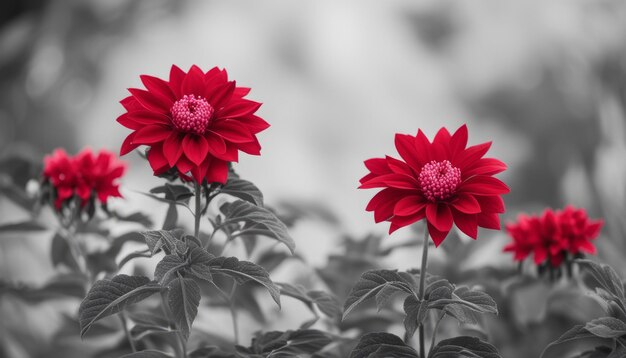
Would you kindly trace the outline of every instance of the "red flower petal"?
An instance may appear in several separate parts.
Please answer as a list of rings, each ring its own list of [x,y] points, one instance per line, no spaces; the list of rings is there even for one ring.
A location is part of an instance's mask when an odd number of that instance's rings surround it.
[[[145,90],[130,88],[128,90],[139,103],[146,109],[150,111],[161,113],[168,113],[170,108],[173,103],[170,101]]]
[[[261,106],[263,104],[248,100],[240,100],[230,104],[219,110],[217,116],[220,118],[235,118],[255,113]]]
[[[457,189],[458,192],[480,195],[499,195],[508,193],[510,191],[508,187],[503,182],[496,178],[488,176],[478,175],[470,178],[461,183]]]
[[[178,98],[182,97],[181,90],[183,81],[186,75],[185,72],[175,65],[172,65],[170,72],[169,79],[170,83],[169,84],[172,91],[175,97]]]
[[[171,134],[171,130],[165,126],[157,125],[152,125],[141,128],[134,133],[133,144],[149,144],[163,141]]]
[[[406,196],[401,199],[395,204],[394,209],[394,215],[405,216],[409,216],[423,210],[427,203],[423,197],[415,195],[411,196]]]
[[[482,158],[478,160],[464,171],[462,173],[464,178],[470,177],[474,175],[494,175],[499,173],[507,169],[506,164],[499,160],[492,158]]]
[[[266,121],[255,115],[248,115],[243,117],[238,118],[238,121],[246,126],[251,132],[255,134],[260,132],[270,127],[270,126]]]
[[[401,189],[419,190],[419,185],[415,179],[401,174],[397,174],[387,174],[376,177],[369,181],[362,184],[359,188],[363,189],[366,188],[387,187],[391,187]]]
[[[206,89],[204,81],[204,73],[195,65],[193,65],[188,72],[183,80],[181,87],[181,95],[188,95],[190,94],[198,96],[205,97],[204,92],[205,94]]]
[[[403,134],[395,134],[395,146],[402,159],[418,173],[424,163],[420,160],[418,152],[415,146],[415,138],[409,135]]]
[[[165,157],[162,152],[162,148],[159,146],[152,146],[148,152],[147,157],[148,161],[154,172],[156,176],[157,175],[161,174],[169,169],[167,161]]]
[[[219,157],[225,153],[226,153],[226,144],[224,140],[219,136],[211,132],[209,132],[206,138],[207,142],[208,142],[209,152],[213,155]]]
[[[481,214],[477,214],[477,222],[478,226],[489,229],[498,230],[500,230],[501,226],[500,221],[498,214],[494,213],[479,213]]]
[[[221,120],[214,124],[211,128],[211,132],[212,132],[231,142],[236,143],[243,143],[253,141],[254,137],[249,131],[246,127],[239,123],[235,120]]]
[[[469,195],[464,193],[459,193],[456,197],[451,203],[452,206],[459,211],[468,214],[475,214],[481,212],[481,208],[479,203],[477,199],[473,195]]]
[[[367,169],[369,169],[372,173],[377,174],[391,174],[392,172],[388,166],[386,159],[382,158],[374,158],[366,160],[365,159],[364,163]]]
[[[462,126],[458,128],[452,136],[450,140],[450,154],[453,159],[457,158],[459,154],[463,152],[467,145],[468,137],[468,131],[467,127],[464,123]]]
[[[207,182],[211,183],[213,182],[225,184],[227,180],[228,174],[228,162],[216,159],[212,161],[210,166],[207,172],[206,178]]]
[[[450,209],[447,204],[442,204],[430,203],[426,205],[426,217],[429,223],[431,223],[437,230],[448,233],[452,226],[453,222],[453,217]]]
[[[238,149],[248,154],[253,155],[260,155],[261,146],[260,145],[256,137],[253,141],[245,143],[241,143],[237,144]],[[228,153],[228,148],[227,151]]]
[[[477,199],[480,205],[482,212],[491,213],[505,213],[505,207],[503,199],[499,196],[476,196],[475,198]]]
[[[116,121],[125,127],[130,129],[135,130],[139,129],[143,127],[143,125],[134,121],[130,118],[129,119],[128,113],[124,113],[117,118]]]
[[[457,210],[453,210],[454,221],[457,227],[464,233],[473,239],[477,238],[478,231],[477,220],[477,214],[466,214],[461,212]]]
[[[386,160],[388,168],[397,173],[402,174],[409,176],[414,176],[414,174],[410,166],[406,164],[406,163],[396,159],[389,156],[386,156]]]
[[[222,108],[227,100],[230,99],[235,88],[235,82],[231,81],[224,84],[215,89],[211,88],[206,90],[208,90],[205,96],[207,100],[212,106],[218,110]]]
[[[450,231],[442,231],[438,230],[438,229],[428,221],[427,225],[430,236],[433,241],[435,245],[435,247],[438,247],[444,240],[447,236],[449,232]]]
[[[152,76],[146,75],[141,75],[140,78],[142,82],[148,91],[152,93],[156,94],[162,97],[167,98],[173,103],[176,99],[167,82],[161,79]]]
[[[128,117],[135,122],[145,125],[150,125],[159,124],[168,126],[171,125],[171,120],[169,116],[163,113],[160,113],[143,110],[138,111],[127,112]]]
[[[424,218],[425,216],[424,210],[420,212],[412,215],[406,216],[394,216],[391,220],[391,224],[389,230],[389,234],[391,234],[400,228],[410,225]]]
[[[163,146],[163,152],[170,166],[173,167],[177,164],[176,163],[181,156],[183,152],[183,143],[182,145],[184,135],[176,132],[172,132],[170,136],[164,141]]]
[[[456,158],[456,163],[452,163],[463,171],[470,165],[474,162],[483,157],[489,149],[492,143],[491,142],[487,142],[481,144],[475,145],[468,148],[461,154]]]
[[[209,150],[209,145],[206,139],[201,136],[188,134],[183,137],[182,146],[186,157],[190,159],[194,164],[199,165],[205,160]]]

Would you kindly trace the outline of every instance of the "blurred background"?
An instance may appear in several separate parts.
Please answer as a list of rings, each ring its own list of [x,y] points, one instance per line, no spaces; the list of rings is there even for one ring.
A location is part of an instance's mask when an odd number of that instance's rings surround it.
[[[600,258],[625,276],[626,134],[625,122],[626,30],[626,3],[618,0],[524,1],[503,0],[355,1],[312,0],[302,1],[254,1],[8,0],[0,2],[0,158],[19,156],[37,161],[58,146],[73,154],[85,146],[117,152],[128,131],[114,121],[124,111],[118,102],[127,95],[128,87],[142,87],[138,75],[147,74],[165,78],[172,63],[186,70],[194,63],[202,68],[225,67],[238,84],[253,88],[249,98],[264,103],[259,113],[272,126],[258,137],[263,148],[261,157],[242,156],[236,172],[262,189],[268,204],[291,203],[324,208],[335,216],[339,224],[325,225],[309,220],[291,229],[301,255],[318,268],[327,264],[327,256],[338,250],[344,233],[359,238],[371,232],[384,235],[388,225],[375,225],[371,214],[363,210],[374,192],[355,189],[366,171],[362,160],[387,154],[397,156],[393,143],[394,133],[416,133],[419,127],[431,138],[442,125],[452,130],[467,122],[471,144],[494,141],[488,156],[501,158],[510,168],[499,176],[511,187],[503,222],[514,220],[519,212],[537,212],[548,206],[559,208],[570,203],[587,209],[591,217],[601,217],[607,222],[597,243]],[[24,240],[4,234],[0,243],[0,278],[38,283],[46,280],[50,266],[45,263],[50,238],[45,235]],[[159,183],[139,155],[132,153],[123,158],[130,168],[122,183],[125,200],[111,201],[111,206],[130,211],[152,203],[138,193]],[[458,270],[480,267],[515,268],[509,255],[499,253],[508,240],[504,233],[484,231],[473,255],[467,255]],[[529,317],[513,320],[515,327],[494,338],[505,357],[529,357],[512,343],[533,342],[532,323],[547,319],[543,308],[526,307]],[[386,267],[417,267],[419,252],[415,247],[396,254]],[[0,223],[20,219],[10,203],[0,197]],[[406,228],[383,240],[384,244],[413,238],[414,234]],[[18,323],[0,318],[0,333]],[[45,336],[45,328],[31,325],[23,329]],[[548,342],[562,333],[556,330],[541,340]],[[160,221],[166,209],[154,214]]]

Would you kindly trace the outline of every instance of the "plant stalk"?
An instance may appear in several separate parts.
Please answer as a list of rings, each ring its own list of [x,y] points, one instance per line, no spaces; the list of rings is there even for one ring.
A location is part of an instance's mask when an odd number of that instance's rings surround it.
[[[162,307],[165,314],[167,318],[170,323],[170,329],[174,328],[177,332],[177,335],[179,339],[179,347],[175,348],[175,349],[180,351],[182,358],[187,358],[187,354],[186,341],[182,333],[178,327],[172,313],[168,302],[167,295],[169,294],[165,291],[161,293]]]
[[[124,332],[129,343],[131,347],[133,353],[137,352],[137,349],[134,341],[130,334],[130,333],[128,329],[126,316],[123,310],[119,314],[119,316]]]
[[[199,239],[200,225],[201,214],[202,212],[201,202],[202,196],[201,198],[202,192],[201,186],[198,182],[194,182],[195,186],[195,209],[194,220],[195,218],[194,227],[194,236]]]
[[[423,301],[424,297],[426,278],[427,261],[428,255],[429,237],[428,228],[426,224],[424,226],[424,237],[422,257],[421,267],[420,274],[419,297],[420,301]],[[425,351],[425,344],[424,323],[422,322],[419,326],[419,340],[420,358],[426,358]]]

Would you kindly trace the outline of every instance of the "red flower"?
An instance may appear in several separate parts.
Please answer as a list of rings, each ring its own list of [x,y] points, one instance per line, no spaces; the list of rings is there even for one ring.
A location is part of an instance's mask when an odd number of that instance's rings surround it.
[[[518,261],[522,261],[532,252],[534,256],[534,262],[539,265],[549,260],[553,267],[558,267],[564,259],[563,251],[566,249],[566,243],[563,239],[560,228],[558,214],[550,209],[546,209],[541,217],[521,215],[518,218],[518,222],[507,224],[506,228],[513,239],[513,242],[504,247],[504,252],[514,252],[514,260]]]
[[[596,254],[596,249],[592,242],[598,236],[603,225],[603,220],[599,219],[595,220],[589,219],[585,210],[581,208],[579,209],[572,206],[567,206],[564,210],[559,213],[559,221],[561,230],[561,234],[567,243],[567,250],[573,254],[585,253]]]
[[[478,226],[491,229],[501,229],[498,215],[506,210],[501,195],[509,192],[509,188],[501,181],[492,176],[505,170],[507,165],[496,159],[483,157],[491,146],[491,142],[480,144],[466,148],[468,136],[466,125],[462,125],[452,136],[445,127],[440,129],[431,143],[420,129],[416,136],[401,134],[395,134],[395,144],[402,161],[391,157],[370,159],[364,162],[370,172],[360,180],[362,189],[375,188],[384,188],[371,199],[367,206],[366,211],[373,211],[376,222],[388,221],[391,223],[389,233],[420,220],[426,218],[430,235],[437,246],[444,240],[454,223],[463,232],[476,240]]]
[[[75,195],[81,199],[81,206],[85,206],[91,199],[93,194],[102,203],[106,203],[109,197],[121,197],[119,186],[116,182],[123,174],[125,170],[125,164],[117,159],[114,154],[103,149],[96,155],[88,148],[83,150],[74,157],[69,157],[63,149],[57,149],[52,154],[44,158],[44,169],[43,173],[44,179],[52,185],[56,192],[54,206],[59,210],[63,204],[72,199]]]
[[[504,252],[513,252],[515,261],[523,261],[532,251],[535,264],[540,265],[547,261],[554,267],[558,267],[564,260],[567,252],[575,256],[585,253],[596,254],[596,249],[592,242],[598,235],[603,224],[603,220],[593,220],[589,219],[585,210],[567,206],[564,210],[555,212],[551,209],[546,209],[541,217],[520,215],[516,223],[507,224],[507,230],[514,241],[504,247]]]
[[[156,176],[175,168],[183,179],[189,180],[188,173],[198,182],[204,181],[226,183],[229,162],[237,162],[239,150],[254,155],[260,155],[260,145],[255,135],[270,126],[268,123],[254,114],[262,104],[242,98],[250,92],[250,88],[236,87],[235,81],[228,81],[226,70],[221,70],[215,67],[205,73],[195,65],[186,73],[176,66],[172,66],[168,81],[142,74],[141,79],[147,90],[129,88],[130,96],[120,102],[127,111],[117,119],[119,123],[134,131],[125,139],[119,154],[124,155],[141,145],[149,145],[148,160]]]

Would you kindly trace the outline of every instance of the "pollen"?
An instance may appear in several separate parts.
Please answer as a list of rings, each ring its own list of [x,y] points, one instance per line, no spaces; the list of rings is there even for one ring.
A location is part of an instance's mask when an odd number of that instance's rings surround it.
[[[460,169],[453,166],[447,159],[443,161],[432,161],[424,165],[419,175],[419,183],[423,194],[425,198],[432,202],[434,202],[448,199],[454,194],[457,187],[461,180],[461,173]]]
[[[172,121],[173,125],[180,131],[201,135],[205,134],[212,119],[214,112],[214,108],[210,105],[206,99],[199,96],[188,95],[184,95],[181,99],[177,100],[170,109]]]

